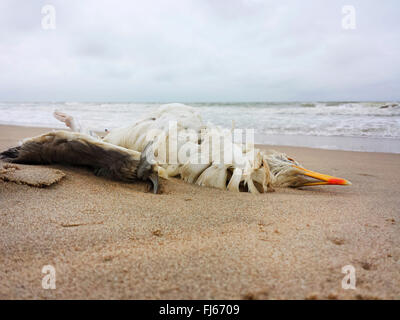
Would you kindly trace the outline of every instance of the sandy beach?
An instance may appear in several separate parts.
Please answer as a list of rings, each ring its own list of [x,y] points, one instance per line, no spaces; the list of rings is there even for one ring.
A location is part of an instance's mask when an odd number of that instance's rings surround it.
[[[309,169],[349,179],[354,185],[345,187],[333,186],[307,187],[299,189],[278,189],[274,192],[256,196],[244,193],[239,194],[191,185],[177,179],[163,180],[163,194],[156,195],[147,192],[145,183],[129,184],[97,177],[84,168],[52,166],[63,171],[67,176],[58,183],[46,188],[37,188],[0,180],[0,299],[400,299],[400,154],[334,151],[284,146],[272,148],[287,153]],[[43,128],[0,126],[0,151],[13,146],[22,138],[36,135],[48,131]],[[342,266],[351,265],[356,268],[356,290],[342,290]],[[56,290],[42,289],[43,265],[53,265],[56,271]]]

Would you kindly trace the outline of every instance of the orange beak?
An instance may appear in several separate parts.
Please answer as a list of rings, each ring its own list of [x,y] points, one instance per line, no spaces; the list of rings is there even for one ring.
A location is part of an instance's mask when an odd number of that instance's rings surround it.
[[[296,165],[292,165],[292,166],[301,171],[305,175],[313,178],[318,180],[320,181],[306,183],[304,186],[329,185],[349,185],[353,184],[349,181],[344,179],[331,176],[328,175],[315,172],[305,169]]]

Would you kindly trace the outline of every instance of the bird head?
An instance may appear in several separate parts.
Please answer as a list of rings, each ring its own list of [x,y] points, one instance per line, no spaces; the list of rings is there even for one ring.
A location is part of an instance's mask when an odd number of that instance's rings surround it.
[[[295,160],[287,156],[286,154],[274,151],[274,152],[265,156],[265,158],[268,163],[271,173],[272,185],[278,187],[299,187],[306,186],[329,185],[351,185],[351,182],[345,179],[340,178],[312,171],[304,168]]]

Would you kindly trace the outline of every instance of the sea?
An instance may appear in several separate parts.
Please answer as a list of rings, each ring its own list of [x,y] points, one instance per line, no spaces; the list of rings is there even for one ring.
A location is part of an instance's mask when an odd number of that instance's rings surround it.
[[[259,144],[297,146],[337,150],[343,150],[375,152],[400,153],[400,101],[374,102],[360,102],[254,102],[184,103],[197,108],[205,121],[231,129],[233,121],[235,128],[255,129],[255,142]],[[144,116],[164,103],[104,102],[0,102],[0,124],[11,125],[56,128],[64,128],[63,124],[54,119],[52,115],[54,110],[64,111],[78,118],[83,125],[93,130],[102,131],[133,124]]]

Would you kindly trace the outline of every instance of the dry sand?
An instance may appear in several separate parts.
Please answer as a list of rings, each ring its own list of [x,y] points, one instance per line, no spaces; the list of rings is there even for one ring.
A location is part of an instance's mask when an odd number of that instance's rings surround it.
[[[83,168],[52,166],[65,172],[67,176],[58,183],[47,188],[37,188],[0,180],[0,298],[7,299],[74,299],[78,298],[145,299],[303,299],[400,299],[400,155],[393,154],[348,152],[289,147],[273,147],[291,155],[307,168],[346,178],[354,182],[350,187],[325,186],[296,189],[279,189],[275,192],[256,196],[244,193],[238,194],[190,185],[176,179],[163,182],[165,192],[161,195],[146,193],[146,184],[128,184],[97,177]],[[47,129],[0,126],[0,151],[15,144],[19,139],[45,132]],[[344,290],[341,286],[343,275],[340,270],[346,265],[352,265],[356,268],[357,290]],[[42,266],[51,264],[56,268],[56,290],[42,289]]]

